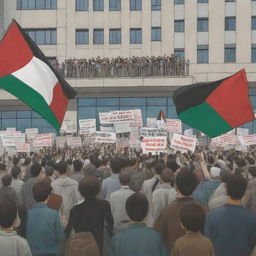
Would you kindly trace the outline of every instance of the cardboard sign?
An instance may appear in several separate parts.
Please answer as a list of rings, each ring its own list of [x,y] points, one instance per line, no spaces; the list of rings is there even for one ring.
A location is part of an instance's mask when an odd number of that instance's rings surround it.
[[[157,124],[157,118],[147,118],[147,127],[150,128],[156,128]]]
[[[27,153],[31,152],[30,151],[30,144],[28,143],[24,143],[22,144],[17,144],[16,147],[16,152]]]
[[[236,131],[238,136],[249,135],[249,129],[247,128],[237,128]]]
[[[178,133],[182,134],[182,124],[181,120],[177,119],[166,119],[166,123],[165,126],[167,131],[173,133]]]
[[[148,137],[151,136],[149,137],[165,136],[166,138],[167,134],[167,131],[164,129],[155,128],[141,127],[140,130],[140,136],[144,137]]]
[[[36,135],[37,133],[38,135],[38,128],[28,128],[30,129],[25,129],[25,132],[27,139],[33,139]]]
[[[99,116],[100,124],[111,124],[110,119],[110,118],[112,114],[111,112],[102,112],[98,114],[100,115]]]
[[[35,147],[51,147],[53,143],[52,136],[52,134],[37,134],[33,139],[33,144],[31,144]]]
[[[141,142],[141,147],[143,151],[144,154],[152,153],[154,154],[167,151],[166,150],[167,140],[167,138],[163,136],[159,136],[155,137],[144,137],[142,141]]]
[[[171,148],[181,152],[186,152],[191,151],[193,153],[195,150],[197,142],[197,139],[195,138],[190,137],[175,133],[173,135],[170,147]]]
[[[130,123],[128,122],[121,122],[119,123],[115,123],[114,126],[116,133],[124,133],[131,132],[131,130]]]
[[[134,122],[133,120],[130,124],[131,127],[142,127],[143,125],[143,121],[142,116],[141,109],[134,109],[133,111],[132,109],[134,116]]]
[[[81,134],[88,134],[95,133],[96,131],[96,119],[81,119],[80,121],[79,119],[80,133]]]
[[[96,132],[96,138],[95,142],[98,143],[115,143],[116,141],[116,133],[100,132]]]
[[[65,136],[60,136],[56,137],[56,143],[57,147],[62,148],[64,148],[66,144],[67,140],[67,137]]]
[[[126,122],[130,121],[134,121],[134,114],[133,110],[118,110],[120,111],[115,111],[111,112],[112,114],[110,116],[110,122],[113,123]]]
[[[75,147],[81,147],[82,145],[81,137],[80,136],[76,137],[74,137],[68,136],[67,139],[67,145],[74,148]]]
[[[250,135],[238,136],[238,138],[242,146],[245,146],[256,145],[256,134],[254,134]]]

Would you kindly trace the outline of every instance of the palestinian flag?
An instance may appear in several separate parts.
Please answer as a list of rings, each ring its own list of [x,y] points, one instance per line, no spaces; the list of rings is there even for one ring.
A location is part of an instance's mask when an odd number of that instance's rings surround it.
[[[248,85],[245,70],[242,70],[237,73],[227,78],[218,81],[207,83],[200,83],[182,87],[176,90],[173,97],[179,119],[190,126],[198,129],[210,137],[215,137],[225,133],[245,123],[255,119],[253,109],[248,96]]]
[[[13,21],[0,43],[0,87],[18,98],[37,112],[46,120],[58,131],[60,129],[66,110],[68,99],[74,98],[76,94],[75,90],[66,82],[60,74],[56,72],[42,52],[19,25],[16,21]]]

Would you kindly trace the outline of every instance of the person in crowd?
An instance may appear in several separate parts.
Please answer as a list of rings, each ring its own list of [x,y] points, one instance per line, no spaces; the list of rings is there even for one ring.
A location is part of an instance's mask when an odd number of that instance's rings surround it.
[[[15,191],[17,195],[18,199],[18,205],[22,205],[22,188],[24,184],[24,182],[20,179],[20,175],[21,171],[20,167],[13,167],[11,171],[12,179],[11,185],[10,185]]]
[[[91,163],[87,165],[84,169],[85,177],[92,176],[96,176],[96,168],[94,164]]]
[[[88,176],[87,178],[83,178],[79,183],[79,190],[82,196],[85,200],[81,203],[75,206],[71,209],[69,217],[68,224],[65,231],[67,239],[70,235],[73,228],[76,233],[81,232],[90,232],[93,236],[96,241],[99,248],[102,253],[103,249],[103,244],[104,224],[105,221],[109,235],[112,235],[113,225],[113,218],[111,212],[110,204],[104,200],[98,200],[96,197],[100,190],[100,183],[99,179],[94,176]]]
[[[34,163],[31,167],[31,176],[24,184],[22,188],[22,201],[25,208],[27,210],[31,209],[36,203],[32,193],[32,190],[35,184],[36,184],[40,181],[39,179],[39,175],[41,171],[41,165],[38,163]]]
[[[11,201],[3,201],[1,202],[0,203],[0,255],[7,256],[31,256],[31,253],[30,248],[26,240],[18,235],[17,234],[14,229],[15,223],[17,216],[17,206]]]
[[[81,161],[79,160],[74,160],[73,162],[74,174],[70,177],[73,179],[77,181],[78,183],[83,177],[84,179],[84,176],[82,172],[82,169],[83,165]]]
[[[21,176],[24,181],[25,182],[29,180],[30,177],[31,179],[31,175],[33,177],[31,173],[31,168],[33,163],[32,162],[30,157],[26,157],[24,162],[21,166]],[[14,164],[14,166],[17,166],[17,164]]]
[[[52,189],[49,183],[42,181],[34,185],[32,192],[35,199],[36,203],[33,208],[29,209],[27,214],[26,233],[26,237],[31,249],[32,255],[37,256],[45,255],[58,256],[59,254],[59,244],[64,241],[65,237],[63,228],[62,228],[59,215],[57,211],[50,209],[47,205],[47,201],[52,190]]]
[[[247,182],[241,175],[232,174],[228,179],[226,185],[227,186],[228,202],[222,207],[214,209],[208,212],[206,219],[205,230],[205,234],[213,243],[216,256],[247,256],[251,255],[252,251],[256,244],[256,216],[241,206],[241,200],[246,190]]]
[[[7,200],[11,201],[17,206],[19,206],[19,202],[17,194],[15,190],[10,186],[12,182],[12,178],[11,176],[7,174],[8,175],[3,176],[1,180],[3,185],[0,189],[0,202]]]
[[[148,210],[149,204],[144,194],[138,192],[131,195],[126,201],[126,208],[127,214],[130,219],[130,224],[128,228],[117,234],[112,238],[111,243],[111,251],[110,255],[115,256],[143,256],[141,255],[154,256],[156,255],[161,256],[165,256],[169,255],[169,254],[163,242],[159,233],[150,228],[146,227],[145,220]]]
[[[43,180],[46,182],[48,182],[50,185],[54,180],[54,168],[51,166],[45,166],[45,176]]]
[[[195,189],[197,185],[197,180],[195,174],[188,170],[184,169],[178,173],[176,177],[176,187],[178,193],[177,195],[177,199],[172,203],[162,210],[159,216],[154,225],[155,230],[160,233],[170,253],[171,253],[175,240],[184,235],[184,231],[180,225],[180,212],[183,207],[188,203],[195,202],[192,197],[192,194]]]
[[[126,212],[125,205],[126,199],[135,192],[129,188],[130,178],[130,173],[127,171],[122,171],[119,175],[119,179],[121,184],[121,188],[110,195],[110,201],[111,209],[114,221],[114,233],[116,233],[128,227],[129,222],[129,218]]]
[[[2,177],[6,175],[7,173],[6,169],[6,165],[4,163],[0,163],[0,188],[2,185],[2,180],[1,182]]]
[[[201,232],[204,228],[205,222],[205,212],[203,208],[199,205],[194,203],[189,203],[182,208],[180,212],[181,226],[185,231],[185,235],[177,239],[174,244],[171,256],[197,256],[201,255],[206,256],[214,256],[214,250],[212,242],[207,238],[203,236]]]
[[[116,157],[110,161],[110,166],[112,171],[112,175],[109,177],[103,180],[102,185],[102,194],[103,198],[109,201],[110,197],[110,194],[121,188],[121,186],[119,178],[119,174],[122,168],[122,158],[118,157]]]
[[[96,177],[98,177],[101,181],[101,182],[105,179],[109,177],[111,174],[111,170],[109,166],[108,167],[109,159],[107,157],[103,157],[101,163],[101,164],[98,169],[97,167],[96,173]]]
[[[60,175],[61,176],[51,183],[51,185],[53,189],[53,193],[58,195],[62,197],[63,200],[62,205],[60,211],[61,219],[63,227],[65,227],[67,223],[68,218],[70,211],[74,205],[75,206],[80,200],[81,202],[81,197],[78,191],[78,182],[75,180],[67,176],[67,163],[63,160],[58,163],[58,167],[57,169]]]

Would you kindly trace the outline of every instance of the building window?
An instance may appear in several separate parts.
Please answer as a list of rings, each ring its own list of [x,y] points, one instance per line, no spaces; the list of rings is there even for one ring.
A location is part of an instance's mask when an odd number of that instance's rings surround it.
[[[225,2],[236,2],[236,0],[225,0]]]
[[[184,4],[184,0],[174,0],[174,4]]]
[[[208,0],[198,0],[198,3],[208,3]]]
[[[104,29],[94,29],[93,36],[93,43],[96,44],[104,44]]]
[[[89,44],[89,33],[88,29],[77,29],[76,32],[76,44],[79,45]]]
[[[161,27],[152,27],[151,30],[151,41],[161,41]]]
[[[142,29],[130,29],[130,43],[133,44],[141,44],[142,42]]]
[[[174,32],[184,32],[184,20],[175,20],[174,23]]]
[[[121,9],[121,0],[109,0],[109,10],[112,11],[120,11]]]
[[[110,29],[109,32],[109,44],[121,44],[121,29]]]
[[[225,44],[225,63],[231,63],[236,62],[236,46],[232,44],[229,45],[228,43],[226,46]]]
[[[153,11],[157,10],[155,11],[161,10],[161,0],[151,0],[151,10],[155,10]]]
[[[208,63],[208,45],[198,45],[197,50],[197,63]]]
[[[236,29],[236,17],[225,17],[225,31],[235,31]]]
[[[252,63],[256,63],[256,44],[252,44],[251,49],[251,61]]]
[[[88,11],[88,6],[89,8],[88,4],[88,0],[76,0],[76,11]]]
[[[130,0],[130,9],[131,11],[135,11],[142,10],[142,0]]]
[[[56,45],[57,41],[56,29],[25,29],[25,30],[30,37],[36,44],[41,45]]]
[[[175,48],[174,51],[174,55],[179,58],[182,59],[186,58],[185,57],[185,55],[184,48]]]
[[[252,16],[251,19],[251,28],[252,30],[256,30],[256,16]]]
[[[17,9],[20,10],[33,10],[38,9],[36,10],[51,9],[57,9],[57,0],[17,0]]]
[[[208,18],[198,18],[197,23],[197,31],[200,32],[207,32],[208,30]]]
[[[93,11],[104,11],[104,0],[93,0]]]

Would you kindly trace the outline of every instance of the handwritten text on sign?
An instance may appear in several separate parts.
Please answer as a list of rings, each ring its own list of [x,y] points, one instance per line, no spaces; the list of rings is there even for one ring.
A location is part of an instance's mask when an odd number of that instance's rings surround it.
[[[197,139],[196,138],[188,137],[183,135],[177,134],[175,133],[172,138],[171,145],[170,147],[178,151],[184,152],[191,151],[192,153],[196,150],[195,149],[197,143]]]
[[[52,146],[53,142],[52,138],[52,134],[37,134],[35,138],[33,138],[33,146],[39,147],[46,146]]]
[[[98,143],[115,143],[116,141],[116,133],[100,132],[96,132],[96,138],[95,142]]]
[[[255,145],[256,143],[256,134],[254,134],[250,135],[238,136],[239,142],[240,140],[241,145],[246,146]]]
[[[165,126],[167,131],[174,133],[182,133],[182,124],[180,120],[178,119],[166,119],[166,123]]]
[[[113,111],[111,116],[110,117],[110,122],[112,123],[116,123],[126,121],[133,121],[134,119],[134,112],[131,110],[122,110],[118,111]]]
[[[167,138],[163,136],[160,136],[156,137],[144,137],[142,141],[141,142],[141,146],[144,154],[151,153],[161,152],[165,152],[166,148]]]
[[[81,119],[80,121],[79,119],[80,133],[81,134],[86,134],[95,133],[96,131],[96,119]]]

